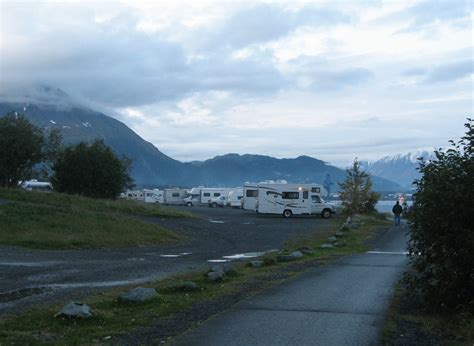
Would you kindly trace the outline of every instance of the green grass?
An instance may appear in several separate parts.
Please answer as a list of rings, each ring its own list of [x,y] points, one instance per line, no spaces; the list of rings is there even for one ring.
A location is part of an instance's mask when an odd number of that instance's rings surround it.
[[[117,201],[93,199],[85,197],[53,193],[49,194],[16,190],[0,189],[0,199],[9,202],[0,205],[0,244],[46,249],[91,248],[163,244],[171,242],[181,238],[176,234],[158,225],[145,221],[143,217],[193,217],[189,214],[160,206],[143,204],[131,201]]]
[[[264,259],[269,264],[259,268],[248,267],[244,261],[236,264],[236,273],[227,277],[226,281],[219,283],[208,282],[204,272],[190,273],[146,285],[157,289],[159,294],[157,298],[145,304],[134,305],[121,303],[117,300],[118,295],[130,287],[115,288],[104,293],[92,295],[84,300],[94,310],[94,317],[88,320],[65,320],[54,318],[61,306],[57,305],[39,310],[34,310],[15,317],[7,317],[0,319],[0,344],[16,343],[21,344],[52,343],[65,344],[86,344],[106,342],[113,342],[113,338],[137,328],[150,325],[155,321],[170,318],[191,308],[194,304],[206,301],[211,305],[215,299],[224,299],[242,290],[243,285],[258,281],[263,282],[256,290],[275,285],[290,277],[300,274],[304,269],[304,265],[323,264],[333,257],[350,253],[364,251],[368,248],[364,243],[374,235],[377,227],[384,226],[386,222],[370,217],[363,217],[364,225],[360,229],[351,231],[347,235],[345,247],[326,250],[318,249],[328,236],[336,231],[341,222],[342,218],[333,219],[333,229],[325,233],[302,239],[296,239],[287,243],[287,250],[291,251],[300,246],[313,246],[316,250],[314,254],[289,263],[279,263],[274,260],[278,253],[267,254]],[[196,282],[202,289],[195,292],[184,292],[169,290],[170,285],[181,280],[190,280]],[[247,296],[257,291],[246,292]],[[276,274],[285,273],[284,277]],[[298,270],[297,265],[303,266]]]

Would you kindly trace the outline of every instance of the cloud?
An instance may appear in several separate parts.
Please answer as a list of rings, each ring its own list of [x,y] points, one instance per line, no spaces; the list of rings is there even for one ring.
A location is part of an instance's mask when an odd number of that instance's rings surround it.
[[[469,76],[474,72],[474,60],[468,59],[449,63],[438,66],[429,72],[424,81],[424,82],[429,84],[434,83],[453,81],[459,79]]]

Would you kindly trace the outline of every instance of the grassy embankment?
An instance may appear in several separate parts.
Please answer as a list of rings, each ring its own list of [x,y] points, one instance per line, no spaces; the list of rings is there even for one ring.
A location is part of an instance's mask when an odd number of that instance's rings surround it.
[[[54,318],[55,313],[59,310],[60,304],[43,309],[31,311],[19,316],[0,319],[0,343],[35,343],[42,342],[68,344],[113,343],[121,334],[154,324],[160,324],[164,339],[169,335],[175,333],[177,325],[180,332],[192,326],[192,323],[204,319],[235,302],[259,291],[302,273],[305,269],[324,264],[337,256],[366,251],[368,241],[374,237],[378,228],[387,226],[387,221],[374,217],[363,217],[363,227],[349,231],[344,238],[347,246],[330,249],[319,249],[319,245],[335,232],[343,219],[339,217],[333,220],[333,230],[322,233],[316,229],[313,236],[299,239],[294,239],[287,244],[286,249],[289,252],[301,246],[308,246],[316,249],[313,255],[308,255],[294,262],[280,263],[275,260],[277,253],[271,253],[264,256],[265,266],[253,269],[242,262],[235,264],[235,273],[231,275],[222,283],[212,283],[206,280],[205,272],[196,272],[145,285],[156,288],[159,294],[157,298],[145,304],[135,305],[121,303],[117,298],[120,293],[132,287],[115,288],[99,295],[93,295],[84,300],[94,310],[94,316],[87,320],[66,320]],[[191,280],[198,284],[201,289],[193,292],[184,292],[169,289],[170,285],[183,280]],[[214,310],[206,315],[206,309]],[[174,326],[171,332],[165,328]]]
[[[159,244],[170,242],[179,238],[176,234],[157,225],[144,221],[139,217],[191,217],[193,215],[160,206],[150,205],[124,200],[103,200],[57,193],[41,193],[24,191],[17,189],[6,189],[0,188],[0,244],[46,249],[88,248]]]

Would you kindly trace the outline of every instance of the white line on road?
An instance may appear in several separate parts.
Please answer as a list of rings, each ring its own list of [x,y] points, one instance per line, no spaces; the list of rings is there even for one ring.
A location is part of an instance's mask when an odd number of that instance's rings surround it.
[[[410,252],[403,251],[405,252],[397,252],[381,251],[368,251],[365,253],[372,254],[380,254],[397,255],[406,255]]]

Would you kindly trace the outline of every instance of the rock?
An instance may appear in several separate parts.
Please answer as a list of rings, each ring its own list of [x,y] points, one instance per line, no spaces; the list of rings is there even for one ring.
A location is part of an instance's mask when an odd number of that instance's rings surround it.
[[[260,267],[262,267],[264,265],[264,261],[256,260],[255,261],[251,261],[250,264],[250,266],[255,268]]]
[[[226,274],[230,274],[235,272],[235,270],[232,263],[228,262],[221,264],[212,266],[211,269],[212,272],[219,272],[221,271],[225,273]]]
[[[339,231],[335,233],[335,237],[343,237],[344,236],[344,232],[340,231]]]
[[[200,288],[195,282],[189,281],[184,281],[182,282],[177,283],[169,288],[173,289],[171,290],[180,291],[195,291],[200,289]]]
[[[347,222],[343,224],[342,224],[340,228],[340,231],[348,230],[357,229],[361,226],[360,225],[352,222],[353,223],[349,223]]]
[[[341,241],[339,242],[335,242],[334,245],[336,247],[343,247],[347,245],[345,242]]]
[[[127,302],[144,302],[152,299],[156,296],[157,292],[154,288],[149,288],[137,287],[127,292],[122,294],[120,297],[121,300]]]
[[[212,271],[207,274],[209,280],[213,282],[225,281],[225,275],[224,271]]]
[[[72,318],[88,318],[92,316],[92,314],[89,306],[86,304],[79,302],[69,302],[68,304],[64,306],[61,310],[55,317]]]
[[[296,259],[296,258],[300,258],[303,257],[303,253],[300,251],[294,251],[290,256]]]
[[[334,236],[330,236],[332,237],[328,237],[327,240],[331,242],[336,242],[337,240],[338,239]]]
[[[310,249],[302,249],[304,250],[299,250],[305,255],[312,255],[314,254],[314,250]]]
[[[329,244],[323,244],[319,247],[322,249],[329,249],[334,247],[333,245]]]

